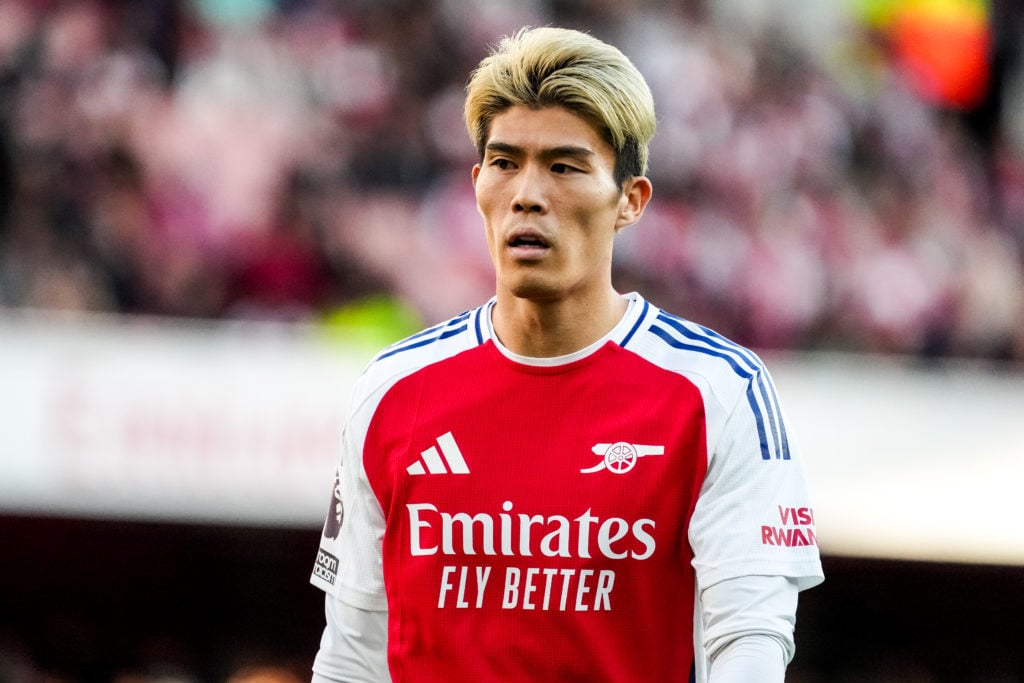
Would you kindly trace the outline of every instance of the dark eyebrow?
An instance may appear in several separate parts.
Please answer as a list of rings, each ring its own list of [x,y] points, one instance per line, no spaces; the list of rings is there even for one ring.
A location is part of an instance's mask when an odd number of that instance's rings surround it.
[[[521,148],[507,143],[497,142],[489,142],[485,147],[485,151],[493,152],[510,155],[514,155],[520,152]]]
[[[579,159],[587,159],[595,156],[595,152],[587,148],[573,145],[564,145],[542,150],[541,157],[548,159],[563,157],[567,157]],[[502,142],[490,142],[485,147],[486,151],[502,154],[513,155],[519,155],[523,153],[522,147]]]
[[[595,152],[587,148],[569,145],[552,148],[543,152],[543,156],[550,158],[568,157],[583,160],[595,156]]]

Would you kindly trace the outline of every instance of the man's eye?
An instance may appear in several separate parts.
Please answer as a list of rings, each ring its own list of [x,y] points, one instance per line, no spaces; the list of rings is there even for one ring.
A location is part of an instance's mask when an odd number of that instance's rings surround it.
[[[508,159],[502,158],[498,158],[491,161],[492,165],[499,169],[503,170],[507,170],[512,168],[512,162]]]
[[[563,174],[571,172],[574,168],[564,163],[556,163],[551,166],[551,171],[558,174]]]

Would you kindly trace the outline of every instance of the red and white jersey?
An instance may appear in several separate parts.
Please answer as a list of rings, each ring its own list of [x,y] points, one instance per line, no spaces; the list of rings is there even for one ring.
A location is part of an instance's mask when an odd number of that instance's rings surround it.
[[[700,326],[671,315],[631,293],[627,315],[606,338],[573,355],[555,359],[521,359],[499,345],[489,322],[494,300],[384,350],[370,364],[355,387],[332,504],[311,582],[351,606],[388,612],[388,661],[393,681],[691,681],[704,672],[696,591],[721,580],[746,575],[783,575],[808,588],[822,580],[812,512],[797,451],[767,370],[753,353]]]

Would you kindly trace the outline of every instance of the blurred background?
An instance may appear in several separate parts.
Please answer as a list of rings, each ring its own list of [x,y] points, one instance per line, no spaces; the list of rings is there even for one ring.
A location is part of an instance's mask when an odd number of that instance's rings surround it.
[[[651,158],[655,197],[642,222],[619,236],[615,283],[757,350],[767,359],[805,452],[828,580],[802,599],[791,681],[1024,681],[1016,621],[1024,605],[1024,169],[1024,7],[1009,0],[0,0],[0,682],[279,680],[306,680],[322,624],[322,595],[308,585],[351,381],[377,347],[485,301],[494,287],[468,174],[476,158],[460,117],[466,75],[499,37],[527,24],[580,27],[619,46],[648,77],[661,119]]]

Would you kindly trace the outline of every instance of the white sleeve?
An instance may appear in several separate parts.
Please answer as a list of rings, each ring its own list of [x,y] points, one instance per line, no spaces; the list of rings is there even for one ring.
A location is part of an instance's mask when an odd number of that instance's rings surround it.
[[[746,379],[742,390],[732,389],[725,419],[709,428],[709,456],[708,467],[687,533],[694,552],[693,565],[700,589],[734,577],[756,575],[793,577],[801,590],[816,585],[823,579],[812,510],[798,442],[788,428],[770,376],[763,368]]]
[[[385,524],[383,511],[367,479],[362,460],[362,436],[365,432],[365,417],[360,415],[358,420],[347,425],[342,437],[343,447],[335,478],[330,508],[328,512],[311,578],[311,583],[333,596],[353,606],[372,611],[387,610],[387,604],[383,575],[382,546]]]
[[[700,598],[705,650],[711,663],[709,683],[724,683],[755,680],[770,683],[783,681],[786,665],[791,661],[795,651],[794,630],[799,589],[796,580],[782,576],[748,575],[725,580],[708,587],[701,592]]]
[[[326,625],[313,666],[312,683],[342,682],[347,683],[390,683],[387,661],[387,612],[366,610],[348,605],[328,593],[325,597]]]
[[[754,680],[763,683],[780,683],[784,681],[786,665],[784,661],[784,655],[779,642],[771,636],[747,635],[735,640],[721,650],[712,665],[708,683],[749,683]]]

